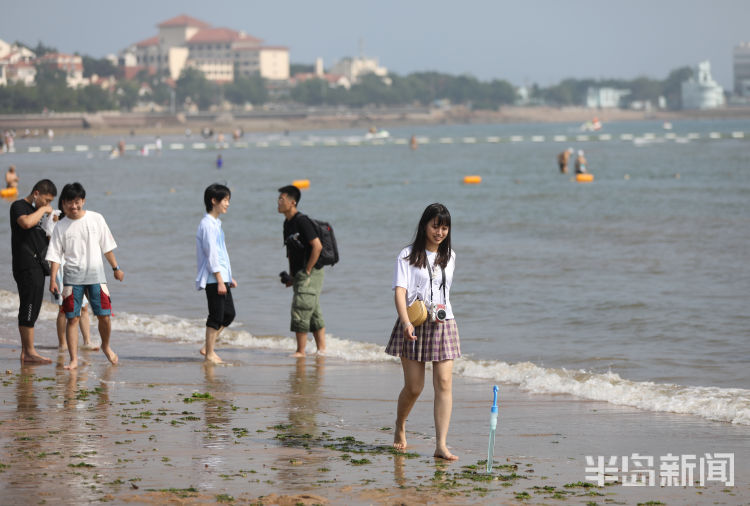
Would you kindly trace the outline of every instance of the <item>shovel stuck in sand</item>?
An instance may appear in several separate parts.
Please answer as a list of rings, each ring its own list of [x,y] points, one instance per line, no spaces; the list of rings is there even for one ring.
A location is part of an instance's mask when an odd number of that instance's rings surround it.
[[[489,442],[488,449],[488,455],[486,467],[486,472],[491,473],[493,464],[494,448],[496,427],[497,425],[498,409],[497,402],[498,388],[495,384],[493,387],[493,404],[491,409],[490,422]]]

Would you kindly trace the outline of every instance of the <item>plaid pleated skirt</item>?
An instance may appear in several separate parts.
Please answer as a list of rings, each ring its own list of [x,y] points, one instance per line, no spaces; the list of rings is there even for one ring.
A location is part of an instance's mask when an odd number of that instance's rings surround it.
[[[447,320],[442,323],[427,321],[415,328],[416,341],[406,340],[399,320],[397,319],[392,331],[389,342],[385,350],[388,354],[399,357],[405,357],[412,360],[423,362],[433,362],[453,359],[461,357],[458,327],[454,319]]]

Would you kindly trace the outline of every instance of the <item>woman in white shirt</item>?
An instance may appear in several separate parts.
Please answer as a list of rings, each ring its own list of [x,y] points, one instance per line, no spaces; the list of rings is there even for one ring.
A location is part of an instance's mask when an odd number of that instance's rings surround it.
[[[404,374],[404,386],[398,398],[397,415],[393,447],[402,451],[407,446],[405,427],[406,420],[424,387],[425,365],[428,361],[433,363],[434,413],[437,440],[434,457],[450,460],[459,459],[449,451],[446,442],[452,408],[452,376],[453,360],[461,355],[458,329],[451,308],[449,297],[455,265],[455,253],[451,247],[451,218],[448,209],[440,203],[428,205],[420,220],[413,243],[399,253],[394,274],[393,286],[398,317],[391,334],[385,353],[400,357]],[[410,322],[407,308],[418,300],[422,301],[427,307],[428,319],[416,327]]]

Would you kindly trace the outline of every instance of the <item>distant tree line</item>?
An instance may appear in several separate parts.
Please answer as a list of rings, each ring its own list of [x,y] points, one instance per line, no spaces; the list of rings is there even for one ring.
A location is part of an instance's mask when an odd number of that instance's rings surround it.
[[[248,77],[236,75],[233,83],[220,84],[210,81],[198,69],[186,68],[173,88],[166,84],[164,76],[150,74],[144,70],[130,80],[123,79],[121,71],[108,60],[82,56],[84,76],[116,77],[118,83],[111,89],[104,89],[97,84],[75,89],[67,87],[64,72],[37,65],[36,86],[14,84],[0,88],[0,113],[38,113],[45,110],[63,112],[70,111],[131,110],[141,102],[152,103],[161,107],[169,107],[173,100],[178,111],[192,105],[202,110],[228,102],[237,106],[248,104],[259,105],[269,101],[269,85],[258,75]],[[505,80],[481,81],[470,75],[452,75],[435,72],[417,72],[404,76],[390,74],[387,81],[374,75],[366,75],[349,89],[331,86],[325,79],[308,79],[280,93],[275,89],[274,101],[297,103],[312,106],[344,106],[357,108],[369,105],[381,106],[429,105],[444,99],[453,104],[463,104],[475,109],[494,109],[518,102],[516,88]],[[693,74],[689,66],[673,70],[664,81],[641,77],[631,80],[566,79],[555,85],[543,88],[533,84],[528,91],[531,102],[560,106],[585,105],[588,87],[610,87],[630,90],[622,105],[626,106],[635,101],[649,101],[654,105],[661,96],[665,97],[669,108],[680,109],[680,84]],[[39,56],[57,50],[40,42],[32,50]],[[291,69],[296,72],[312,72],[312,65],[292,64]]]
[[[113,89],[105,89],[96,83],[78,88],[68,88],[65,72],[42,65],[36,65],[37,72],[34,87],[18,83],[0,87],[0,114],[40,113],[44,111],[69,112],[94,112],[104,110],[117,110],[130,111],[140,102],[152,103],[168,109],[174,96],[176,108],[180,110],[187,105],[196,104],[199,109],[203,110],[226,101],[239,106],[246,104],[264,104],[268,99],[268,92],[262,79],[258,76],[236,78],[234,82],[221,85],[208,80],[197,69],[186,69],[178,80],[174,89],[164,82],[163,78],[143,70],[130,80],[120,78]],[[83,56],[84,76],[89,77],[95,73],[101,77],[118,76],[118,69],[105,59],[99,60]]]
[[[364,76],[348,90],[342,87],[331,88],[326,80],[318,79],[311,79],[300,83],[291,90],[290,97],[293,101],[309,105],[324,105],[358,107],[369,105],[389,106],[418,104],[428,105],[438,100],[446,99],[455,104],[471,104],[474,108],[487,109],[495,109],[501,105],[514,103],[516,99],[515,88],[508,81],[498,80],[482,82],[471,76],[455,76],[434,72],[418,72],[402,77],[396,74],[389,74],[390,85],[381,78],[372,74]]]
[[[657,80],[645,77],[639,77],[633,80],[613,79],[596,80],[590,79],[577,80],[573,79],[567,79],[554,86],[543,88],[533,85],[530,91],[530,98],[539,99],[545,103],[558,106],[585,105],[588,87],[606,87],[629,90],[630,94],[623,98],[623,106],[627,106],[637,101],[649,101],[653,104],[657,103],[660,96],[665,98],[669,109],[681,109],[681,83],[693,76],[693,70],[686,66],[671,71],[665,80]]]
[[[79,111],[92,112],[102,110],[117,109],[117,102],[110,92],[96,85],[90,85],[75,89],[67,87],[66,74],[62,71],[41,65],[37,66],[36,85],[27,87],[21,83],[0,87],[0,113],[8,114],[15,113],[39,113],[46,110],[62,112]]]

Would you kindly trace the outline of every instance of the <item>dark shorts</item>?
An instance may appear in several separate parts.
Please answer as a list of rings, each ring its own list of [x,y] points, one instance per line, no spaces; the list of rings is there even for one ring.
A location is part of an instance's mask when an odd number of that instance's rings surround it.
[[[19,271],[14,271],[13,275],[17,285],[19,298],[18,325],[33,328],[38,317],[41,308],[43,297],[45,281],[45,276],[40,266]]]
[[[206,322],[206,326],[217,330],[220,328],[229,326],[235,317],[235,310],[230,286],[225,283],[227,290],[226,294],[222,295],[218,295],[218,283],[211,283],[206,285],[205,290],[207,299],[209,315]]]

